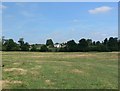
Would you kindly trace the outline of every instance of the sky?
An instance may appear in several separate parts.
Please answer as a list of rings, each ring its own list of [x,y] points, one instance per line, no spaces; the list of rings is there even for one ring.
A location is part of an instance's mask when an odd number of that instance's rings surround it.
[[[117,37],[118,35],[118,3],[116,2],[78,2],[51,2],[4,2],[0,7],[0,9],[2,9],[2,20],[2,35],[6,38],[11,38],[15,40],[16,42],[21,38],[23,37],[25,41],[31,43],[29,44],[36,43],[45,43],[47,39],[51,38],[54,42],[54,43],[58,42],[59,43],[65,42],[72,39],[76,41],[77,42],[82,38],[87,38],[91,39],[95,41],[99,40],[101,41],[112,36],[113,37]]]
[[[2,0],[2,2],[119,2],[119,0]]]

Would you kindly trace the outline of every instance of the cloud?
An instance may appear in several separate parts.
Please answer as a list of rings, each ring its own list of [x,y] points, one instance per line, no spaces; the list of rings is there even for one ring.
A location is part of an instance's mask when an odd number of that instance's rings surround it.
[[[6,9],[7,7],[3,5],[0,5],[0,9]]]
[[[88,11],[90,14],[94,14],[103,13],[110,12],[108,11],[112,10],[112,7],[107,6],[103,6],[101,7],[97,7],[99,8],[92,9]]]

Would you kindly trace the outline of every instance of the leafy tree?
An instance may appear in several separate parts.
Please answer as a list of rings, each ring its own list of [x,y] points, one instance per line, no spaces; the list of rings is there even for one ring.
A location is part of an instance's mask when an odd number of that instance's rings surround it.
[[[20,48],[23,52],[24,48],[24,38],[20,38],[18,42],[19,42]]]
[[[31,47],[30,51],[37,51],[37,49],[35,45],[33,45],[35,44],[31,45]]]
[[[28,42],[24,43],[24,38],[20,38],[18,42],[19,42],[20,47],[21,51],[29,51],[30,46]]]
[[[24,42],[24,39],[22,38],[20,38],[18,42],[20,43],[18,45],[16,42],[15,43],[13,39],[8,39],[6,40],[4,36],[0,39],[0,44],[3,44],[0,47],[0,51],[2,47],[2,51],[30,51],[28,50],[33,51],[38,51],[47,52],[45,51],[56,52],[58,51],[63,52],[68,52],[66,51],[73,52],[80,51],[84,52],[89,51],[98,51],[102,52],[109,51],[119,51],[120,49],[120,39],[111,37],[109,39],[105,38],[104,41],[100,42],[100,41],[95,42],[94,40],[93,43],[91,39],[84,39],[84,38],[80,40],[79,41],[78,45],[77,42],[76,44],[74,40],[67,41],[67,43],[62,43],[60,48],[55,48],[53,43],[52,39],[48,39],[46,42],[46,45],[38,44],[29,45],[29,43],[28,42]]]
[[[43,52],[47,52],[48,50],[47,46],[46,45],[42,45],[40,51]]]
[[[92,39],[87,39],[86,42],[87,40],[88,46],[90,46],[92,45]]]
[[[22,46],[22,50],[25,51],[29,51],[29,49],[30,47],[28,42],[27,42]]]
[[[4,44],[5,40],[5,36],[2,36],[2,41],[1,39],[2,42],[2,46]]]
[[[120,39],[118,39],[118,51],[120,51]]]
[[[46,42],[46,46],[50,47],[50,48],[54,47],[54,43],[53,43],[52,39],[48,39]]]
[[[18,42],[19,42],[21,47],[22,46],[24,45],[24,38],[20,38]]]
[[[108,46],[108,49],[111,51],[117,51],[118,49],[118,42],[117,38],[110,37],[108,43],[107,42]]]
[[[8,39],[10,40],[7,40],[4,44],[5,49],[3,50],[10,51],[15,51],[19,50],[19,45],[18,47],[17,43],[14,42],[13,39]]]
[[[81,51],[83,52],[88,51],[88,44],[87,40],[83,38],[84,39],[79,40],[78,47],[80,52]]]
[[[71,40],[67,42],[66,47],[67,51],[72,52],[77,51],[77,45],[74,40]]]
[[[101,50],[105,51],[109,51],[108,46],[108,40],[109,39],[105,38],[102,44],[103,44],[104,48]]]
[[[92,44],[93,45],[94,45],[95,47],[96,43],[94,40]]]
[[[2,51],[2,39],[0,39],[0,51]]]
[[[108,39],[106,37],[103,43],[105,45],[107,45],[108,41]]]

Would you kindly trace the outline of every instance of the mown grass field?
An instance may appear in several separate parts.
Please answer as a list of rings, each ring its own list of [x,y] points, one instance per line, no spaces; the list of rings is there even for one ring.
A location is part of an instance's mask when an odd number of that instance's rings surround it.
[[[118,53],[116,52],[107,53],[101,52],[97,53],[91,52],[87,53],[79,53],[81,52],[75,53],[67,53],[69,52],[63,53],[51,53],[45,52],[47,53],[35,52],[3,52],[2,57],[2,61],[5,66],[3,68],[3,75],[2,80],[3,78],[2,84],[4,89],[117,89],[118,87]]]

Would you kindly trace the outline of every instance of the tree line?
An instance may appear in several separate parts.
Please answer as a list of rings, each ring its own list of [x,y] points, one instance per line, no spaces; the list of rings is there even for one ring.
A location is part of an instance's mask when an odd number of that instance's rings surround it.
[[[55,43],[51,40],[53,39],[48,39],[46,42],[46,44],[29,44],[29,43],[24,41],[24,38],[20,38],[17,43],[12,39],[5,39],[5,37],[2,37],[2,40],[0,41],[2,45],[0,46],[2,47],[1,50],[4,51],[35,51],[39,52],[37,51],[44,52],[87,52],[91,51],[106,52],[119,51],[120,45],[120,41],[119,39],[115,37],[114,39],[114,37],[106,38],[101,42],[99,41],[92,41],[92,39],[87,39],[83,38],[78,41],[78,42],[77,44],[74,40],[70,40],[64,43],[57,43],[53,44]]]

